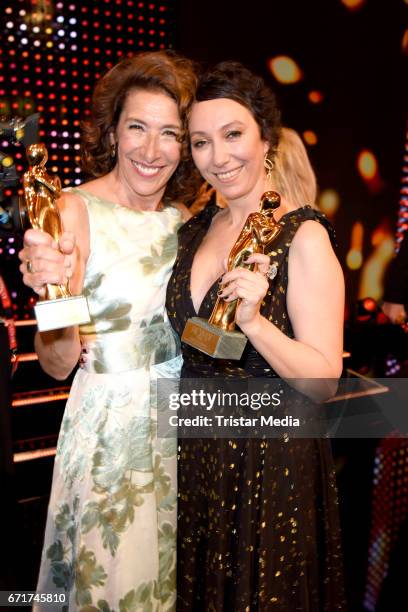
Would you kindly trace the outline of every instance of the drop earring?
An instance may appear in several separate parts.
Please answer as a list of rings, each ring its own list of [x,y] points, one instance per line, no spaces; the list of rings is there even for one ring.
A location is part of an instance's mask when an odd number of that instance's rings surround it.
[[[268,157],[268,153],[266,153],[264,159],[264,165],[266,172],[266,177],[270,190],[272,187],[272,174],[274,166],[274,162]]]

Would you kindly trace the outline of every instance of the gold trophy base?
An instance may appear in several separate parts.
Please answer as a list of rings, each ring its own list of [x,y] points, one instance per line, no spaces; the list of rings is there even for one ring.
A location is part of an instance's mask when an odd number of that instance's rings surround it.
[[[84,296],[74,296],[66,298],[61,298],[53,300],[39,301],[34,308],[37,322],[39,332],[47,331],[83,324],[90,322],[90,316],[87,301]]]
[[[207,320],[197,317],[192,317],[187,322],[181,340],[188,345],[201,351],[214,358],[237,360],[241,358],[243,352],[247,341],[246,337],[243,333],[235,331],[225,331],[218,327],[209,323]]]

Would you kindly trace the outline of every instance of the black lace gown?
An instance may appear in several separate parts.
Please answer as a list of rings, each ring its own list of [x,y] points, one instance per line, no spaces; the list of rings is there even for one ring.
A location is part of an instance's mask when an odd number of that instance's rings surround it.
[[[180,439],[178,481],[178,610],[196,612],[224,611],[232,612],[273,611],[332,612],[345,609],[343,594],[342,565],[336,488],[329,441],[320,439],[284,439]],[[216,299],[217,282],[210,288],[201,305],[199,313],[195,313],[190,292],[190,274],[193,258],[210,225],[217,208],[208,207],[182,227],[179,233],[179,252],[168,287],[167,306],[172,326],[181,337],[187,318],[198,315],[208,319]],[[333,231],[324,216],[307,206],[285,215],[281,220],[283,230],[271,248],[271,259],[278,264],[278,273],[272,281],[261,312],[289,337],[293,337],[285,296],[288,284],[288,255],[291,242],[300,224],[307,219],[314,219]],[[184,344],[182,377],[193,378],[214,377],[278,377],[266,362],[248,342],[240,362],[214,359]]]

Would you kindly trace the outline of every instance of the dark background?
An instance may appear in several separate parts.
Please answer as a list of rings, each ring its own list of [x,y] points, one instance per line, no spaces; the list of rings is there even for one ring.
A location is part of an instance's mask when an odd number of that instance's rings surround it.
[[[408,25],[408,5],[402,0],[367,0],[359,10],[351,11],[338,0],[316,0],[256,1],[243,3],[227,0],[207,0],[203,2],[179,0],[175,47],[180,51],[206,65],[226,59],[238,60],[266,78],[280,100],[284,123],[300,132],[311,129],[318,135],[318,144],[308,149],[321,189],[332,188],[340,194],[341,203],[334,220],[339,242],[339,255],[347,276],[349,302],[357,298],[360,271],[348,271],[345,262],[353,221],[361,220],[365,228],[364,257],[371,252],[370,237],[374,228],[387,219],[392,232],[395,227],[399,202],[399,192],[407,115],[407,60],[402,51],[402,37]],[[278,54],[288,55],[297,61],[304,74],[304,79],[297,84],[285,85],[278,84],[269,71],[266,60]],[[357,153],[364,148],[372,150],[377,158],[384,189],[372,195],[356,169]],[[315,88],[324,94],[324,103],[315,105],[308,102],[307,93]]]
[[[407,120],[407,40],[403,51],[402,40],[408,26],[408,5],[406,0],[364,0],[358,10],[351,11],[339,0],[303,0],[237,2],[232,0],[165,0],[150,2],[134,0],[62,1],[6,0],[0,16],[0,113],[26,116],[36,111],[41,113],[40,136],[50,151],[49,169],[59,173],[65,187],[84,180],[79,168],[79,121],[87,110],[94,81],[124,55],[143,50],[172,47],[206,66],[224,59],[239,60],[264,77],[277,94],[281,104],[284,123],[300,132],[311,130],[317,134],[318,143],[308,148],[321,190],[334,189],[340,197],[340,207],[333,218],[338,238],[340,260],[346,272],[348,305],[352,304],[359,296],[361,269],[348,270],[346,260],[353,224],[359,220],[364,226],[363,265],[372,252],[372,232],[381,225],[387,235],[394,235],[397,218]],[[268,69],[268,59],[279,54],[288,55],[296,61],[305,75],[300,82],[289,85],[278,84]],[[357,172],[356,159],[362,149],[372,150],[378,162],[380,186],[374,193]],[[28,17],[42,4],[49,7],[49,20],[41,23],[40,34],[34,35]],[[23,150],[2,141],[0,150],[14,155],[19,173],[26,167]],[[323,93],[323,103],[313,105],[307,98],[312,89]],[[3,253],[10,268],[15,269],[14,257],[8,258],[8,247]],[[32,46],[36,38],[42,43],[37,47]],[[62,40],[66,48],[58,49]],[[28,29],[20,30],[28,22]]]
[[[364,227],[363,256],[366,261],[372,251],[372,232],[380,225],[393,235],[398,212],[407,116],[406,98],[407,58],[402,48],[403,36],[408,27],[408,0],[366,0],[358,10],[351,11],[339,0],[263,0],[241,3],[236,0],[55,0],[3,0],[0,13],[0,113],[26,116],[37,111],[41,112],[40,137],[50,151],[50,171],[59,173],[65,187],[83,179],[78,167],[79,119],[84,115],[95,80],[124,55],[143,50],[171,47],[206,65],[227,59],[239,60],[264,77],[280,98],[284,123],[300,132],[313,129],[319,141],[308,149],[321,190],[332,188],[340,195],[340,206],[333,220],[338,236],[340,260],[346,273],[348,310],[352,312],[358,296],[361,270],[350,271],[345,264],[353,224],[360,220]],[[41,402],[57,385],[40,371],[37,361],[21,362],[13,382],[13,407],[11,414],[14,454],[18,459],[7,473],[6,486],[2,486],[4,518],[2,524],[8,541],[3,559],[6,569],[0,571],[0,585],[4,588],[34,588],[36,578],[54,457],[40,454],[54,447],[65,401]],[[361,611],[365,585],[370,528],[373,465],[381,441],[373,440],[337,440],[334,446],[340,494],[347,581],[352,610]],[[344,365],[382,377],[389,352],[401,362],[406,355],[406,341],[396,329],[374,323],[355,325],[350,321],[345,345],[353,354]],[[32,317],[30,294],[21,284],[16,253],[20,238],[13,232],[0,233],[0,267],[12,294],[16,316],[20,319]],[[299,83],[285,86],[277,82],[268,70],[268,59],[281,53],[295,59],[305,75]],[[356,171],[356,158],[361,149],[371,149],[378,161],[381,186],[374,194]],[[14,156],[19,174],[26,168],[22,146],[0,140],[1,150]],[[33,326],[18,329],[19,352],[32,352]],[[321,90],[324,102],[313,106],[308,99],[309,90]],[[37,34],[33,31],[37,7],[46,7]],[[384,611],[406,610],[403,599],[399,607],[385,597]],[[16,405],[16,401],[39,396],[37,403]],[[405,582],[398,577],[392,589],[396,594]],[[407,568],[403,552],[394,564]],[[36,459],[27,460],[26,452],[39,453]],[[398,491],[407,498],[408,493],[398,484]],[[12,193],[6,190],[4,204]],[[63,384],[68,392],[70,379]]]

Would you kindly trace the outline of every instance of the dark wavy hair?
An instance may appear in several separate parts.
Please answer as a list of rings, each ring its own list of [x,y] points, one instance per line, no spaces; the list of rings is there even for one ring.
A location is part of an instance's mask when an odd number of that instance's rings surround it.
[[[196,92],[195,100],[199,102],[222,98],[232,99],[249,110],[259,126],[262,139],[269,142],[268,157],[273,161],[278,145],[281,126],[281,116],[276,97],[272,91],[265,83],[262,77],[256,75],[239,62],[231,61],[225,61],[217,64],[214,68],[207,71],[199,77]]]
[[[187,116],[194,98],[197,79],[192,61],[169,50],[162,51],[140,53],[132,57],[124,59],[107,72],[97,83],[93,93],[90,119],[82,122],[81,164],[84,171],[92,177],[104,176],[115,166],[115,160],[111,156],[111,145],[110,134],[115,130],[129,91],[136,89],[163,92],[176,102],[182,123],[182,151],[180,164],[166,186],[165,199],[170,200],[185,199],[193,195],[197,185],[197,174],[193,172],[187,145]]]

